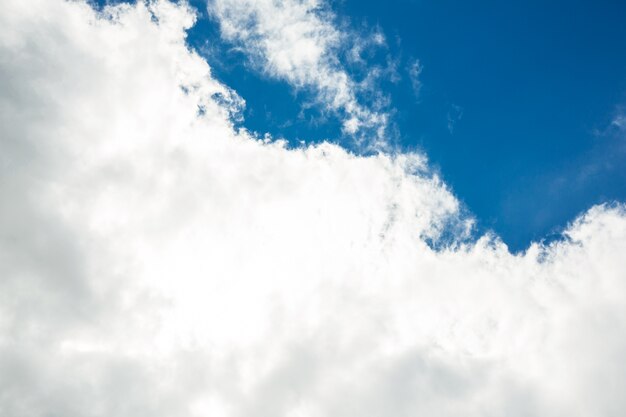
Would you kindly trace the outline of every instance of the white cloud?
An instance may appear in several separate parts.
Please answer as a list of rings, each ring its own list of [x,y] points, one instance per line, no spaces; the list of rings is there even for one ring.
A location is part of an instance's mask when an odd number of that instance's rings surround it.
[[[340,56],[345,50],[351,62],[362,62],[361,52],[368,45],[384,45],[384,37],[378,30],[368,38],[362,38],[337,29],[334,16],[323,0],[210,0],[209,11],[219,23],[223,38],[238,45],[249,55],[256,67],[261,68],[267,75],[284,80],[298,89],[312,89],[317,96],[317,101],[327,110],[339,113],[343,120],[343,131],[349,135],[362,136],[363,131],[373,135],[367,144],[374,147],[385,145],[381,141],[386,129],[388,116],[380,107],[384,100],[380,97],[366,105],[359,100],[359,92],[373,89],[374,79],[368,79],[359,83],[351,77],[340,60]]]
[[[231,127],[230,116],[241,100],[212,78],[209,65],[184,45],[184,29],[194,22],[188,10],[165,1],[107,9],[111,18],[98,17],[85,3],[56,0],[4,0],[0,6],[0,149],[0,410],[10,416],[247,416],[410,415],[443,416],[537,415],[546,416],[622,415],[626,407],[621,388],[626,381],[626,215],[624,206],[596,206],[568,228],[565,241],[546,246],[532,245],[524,255],[513,255],[493,237],[438,252],[424,243],[458,218],[458,201],[430,174],[421,155],[357,157],[330,143],[288,151],[278,142],[258,140]]]

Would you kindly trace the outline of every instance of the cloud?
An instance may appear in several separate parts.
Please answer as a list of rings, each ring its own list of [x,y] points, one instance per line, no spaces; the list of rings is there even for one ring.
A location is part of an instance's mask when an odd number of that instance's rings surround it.
[[[622,133],[626,131],[626,108],[623,104],[619,104],[615,106],[608,119],[608,122],[603,125],[592,130],[593,135],[599,138],[608,137],[620,137]]]
[[[421,65],[419,60],[415,60],[409,65],[408,70],[409,78],[415,97],[419,99],[420,94],[422,87],[422,83],[419,78],[423,70],[423,66]]]
[[[193,24],[193,14],[185,5],[159,1],[110,7],[97,14],[85,2],[54,0],[5,0],[0,7],[0,143],[1,149],[0,220],[0,409],[10,416],[267,416],[386,415],[467,416],[514,415],[559,416],[622,415],[626,407],[621,388],[626,381],[626,260],[626,208],[622,205],[594,207],[569,226],[562,241],[546,246],[534,244],[523,254],[514,255],[494,236],[467,243],[463,232],[472,222],[459,214],[459,203],[418,154],[355,156],[330,143],[287,150],[281,142],[233,129],[232,116],[243,103],[236,93],[214,79],[208,64],[185,45],[185,29]],[[452,245],[435,251],[428,243],[450,229],[456,232]]]
[[[379,30],[365,37],[344,31],[336,26],[335,17],[324,0],[287,0],[278,2],[271,0],[210,0],[208,6],[209,12],[219,23],[222,37],[240,47],[249,57],[255,66],[269,76],[286,81],[297,89],[313,91],[319,104],[327,111],[339,114],[342,120],[344,133],[363,139],[364,134],[369,140],[365,145],[384,146],[382,140],[389,118],[383,110],[385,99],[379,94],[374,94],[374,99],[360,100],[361,93],[368,92],[370,96],[375,84],[375,77],[368,77],[359,82],[352,77],[340,57],[345,53],[350,62],[363,65],[362,51],[367,47],[385,45],[384,37]],[[374,69],[370,75],[379,73]]]
[[[454,129],[456,125],[461,119],[463,115],[463,108],[455,104],[452,104],[447,114],[447,127],[450,134],[454,134]]]
[[[613,119],[611,122],[611,126],[614,127],[620,131],[622,131],[626,130],[626,109],[622,106],[618,106]]]

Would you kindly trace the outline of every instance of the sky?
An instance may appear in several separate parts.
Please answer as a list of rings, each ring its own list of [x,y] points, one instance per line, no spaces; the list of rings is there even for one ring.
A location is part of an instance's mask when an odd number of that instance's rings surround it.
[[[622,416],[626,411],[626,218],[625,191],[626,119],[623,5],[612,3],[474,3],[402,1],[388,3],[314,0],[245,0],[100,2],[81,0],[0,0],[0,414],[18,417],[68,416],[312,417],[335,416]]]

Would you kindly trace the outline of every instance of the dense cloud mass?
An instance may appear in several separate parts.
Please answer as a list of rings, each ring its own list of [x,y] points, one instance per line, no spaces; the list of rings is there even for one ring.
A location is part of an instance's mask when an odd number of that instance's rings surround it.
[[[185,30],[195,22],[191,9],[164,0],[105,8],[97,13],[84,1],[44,0],[1,0],[0,11],[0,414],[8,416],[268,416],[318,417],[327,416],[622,416],[626,411],[626,209],[622,206],[595,206],[568,227],[563,240],[548,245],[534,244],[523,254],[513,255],[496,237],[486,236],[473,243],[462,243],[472,222],[459,214],[459,203],[418,154],[356,156],[330,143],[290,150],[273,138],[259,138],[233,127],[231,119],[244,103],[238,95],[212,77],[209,64],[185,46]],[[434,250],[432,244],[444,233],[454,233],[453,244]]]

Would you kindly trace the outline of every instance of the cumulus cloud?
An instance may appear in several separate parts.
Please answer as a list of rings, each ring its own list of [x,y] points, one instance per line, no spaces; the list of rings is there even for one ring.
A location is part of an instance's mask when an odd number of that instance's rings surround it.
[[[232,115],[243,103],[236,93],[212,78],[209,64],[185,46],[185,31],[195,20],[186,5],[160,1],[110,7],[97,14],[86,2],[55,0],[4,0],[0,6],[0,163],[0,410],[10,416],[255,416],[401,415],[448,416],[556,416],[621,415],[626,409],[622,388],[626,382],[626,209],[621,205],[594,207],[569,226],[562,241],[548,245],[534,244],[523,254],[514,255],[493,235],[468,244],[463,238],[470,221],[459,215],[458,202],[418,154],[356,156],[331,143],[288,150],[279,142],[232,128]],[[435,251],[429,243],[453,229],[453,245]]]
[[[344,132],[359,138],[366,134],[371,142],[367,144],[375,147],[384,145],[383,140],[389,116],[381,109],[385,101],[381,96],[365,104],[358,98],[361,92],[371,90],[375,83],[371,77],[359,82],[353,79],[339,58],[344,51],[351,62],[363,62],[362,51],[369,45],[385,45],[384,36],[378,30],[366,38],[340,30],[335,23],[335,17],[324,0],[210,0],[208,4],[209,11],[219,24],[223,38],[238,45],[251,59],[254,65],[268,75],[286,81],[298,89],[312,90],[317,95],[317,101],[327,110],[338,113],[342,116]],[[369,74],[377,74],[376,69]]]

